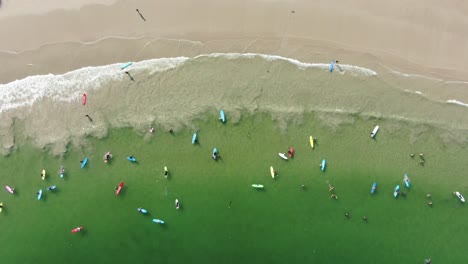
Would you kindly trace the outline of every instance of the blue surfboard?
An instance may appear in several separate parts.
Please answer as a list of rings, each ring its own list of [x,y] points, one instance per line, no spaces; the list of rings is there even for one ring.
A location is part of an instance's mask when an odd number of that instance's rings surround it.
[[[320,167],[322,171],[324,171],[326,167],[326,161],[327,160],[323,159]]]
[[[83,168],[87,165],[88,159],[86,156],[85,158],[82,162],[81,164],[81,168]]]
[[[197,141],[197,133],[196,131],[193,135],[192,140],[192,144],[195,144]]]
[[[378,183],[374,182],[371,189],[371,194],[374,194],[376,192],[377,184]]]
[[[400,190],[400,186],[398,184],[395,188],[393,195],[395,198],[397,197]]]
[[[333,72],[335,63],[335,60],[332,60],[329,66],[329,71],[332,72]]]
[[[38,192],[37,196],[37,200],[40,200],[42,196],[42,192],[43,192],[41,188]]]
[[[407,174],[405,172],[404,177],[404,181],[407,188],[410,188],[411,182],[410,184],[410,180]]]
[[[128,156],[127,159],[128,160],[132,162],[136,162],[136,158],[132,157],[133,156]]]
[[[132,64],[132,62],[127,62],[129,63],[126,63],[121,66],[121,70],[122,70],[131,66]]]
[[[220,118],[219,118],[224,124],[226,120],[224,110],[220,110]]]
[[[163,220],[157,219],[153,219],[152,221],[159,224],[164,224],[165,222]]]
[[[143,214],[147,214],[148,212],[146,209],[142,208],[138,208],[137,211],[141,212]]]

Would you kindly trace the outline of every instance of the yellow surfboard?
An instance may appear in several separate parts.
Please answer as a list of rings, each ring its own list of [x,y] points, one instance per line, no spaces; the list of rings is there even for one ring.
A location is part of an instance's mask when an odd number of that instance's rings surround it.
[[[270,170],[272,178],[275,178],[275,171],[272,165],[270,168]]]
[[[310,144],[313,149],[314,147],[314,140],[313,136],[310,136]]]
[[[42,180],[45,180],[46,174],[46,172],[44,168],[42,171]]]

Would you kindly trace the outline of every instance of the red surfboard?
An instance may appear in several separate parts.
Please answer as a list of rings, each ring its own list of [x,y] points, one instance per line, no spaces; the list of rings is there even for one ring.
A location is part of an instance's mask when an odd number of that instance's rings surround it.
[[[87,94],[85,93],[84,92],[82,99],[82,104],[85,105],[86,105],[87,98]]]
[[[82,227],[78,227],[71,230],[73,231],[70,232],[75,233],[79,232],[85,228]]]
[[[291,146],[288,152],[290,158],[292,158],[294,153],[294,148],[292,147]]]
[[[117,188],[116,191],[116,195],[119,195],[124,185],[124,182],[121,182]]]

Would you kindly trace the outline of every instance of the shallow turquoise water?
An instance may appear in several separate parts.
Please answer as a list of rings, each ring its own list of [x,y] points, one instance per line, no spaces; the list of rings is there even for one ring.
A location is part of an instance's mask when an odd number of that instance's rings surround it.
[[[191,145],[192,130],[187,128],[172,135],[158,128],[153,136],[141,135],[129,129],[112,130],[106,139],[90,139],[88,148],[72,149],[63,157],[52,157],[45,151],[33,150],[28,144],[20,145],[16,152],[0,161],[2,169],[0,184],[17,187],[17,192],[13,197],[5,191],[0,191],[0,199],[6,206],[0,217],[1,237],[1,254],[5,263],[44,263],[48,262],[75,263],[127,263],[133,261],[172,263],[216,262],[221,263],[418,263],[428,256],[439,263],[463,262],[466,258],[462,245],[468,243],[466,234],[468,211],[451,193],[456,190],[468,195],[468,181],[464,176],[468,149],[463,145],[442,143],[438,129],[427,127],[420,134],[420,125],[383,120],[363,120],[351,116],[352,122],[335,127],[327,126],[314,115],[307,115],[282,130],[267,114],[244,115],[238,123],[230,122],[228,113],[228,124],[221,124],[214,115],[204,115],[197,123],[199,130],[199,144]],[[408,173],[413,185],[406,198],[393,199],[392,194],[395,184],[403,186],[403,173]],[[51,185],[58,185],[57,193],[45,192],[44,199],[37,202],[34,192]],[[286,152],[290,146],[295,146],[296,154],[292,160],[282,161],[277,152]],[[382,128],[375,141],[369,138],[369,133],[377,122]],[[420,157],[410,158],[409,153],[425,153],[426,166],[417,165]],[[110,164],[103,164],[102,155],[110,149],[114,156]],[[213,146],[219,149],[222,159],[216,162],[210,158]],[[328,183],[335,186],[338,200],[329,199]],[[115,196],[114,189],[122,180],[126,184],[119,198]],[[314,150],[309,147],[309,134],[318,137],[318,144]],[[61,164],[68,170],[65,179],[60,179],[57,172]],[[274,181],[269,174],[269,166],[274,166],[280,175]],[[371,197],[370,190],[373,180],[378,182],[378,193]],[[317,165],[323,158],[327,159],[327,169],[322,173]],[[84,225],[85,231],[71,235],[70,229]],[[82,170],[79,163],[85,156],[89,158],[89,165]],[[151,218],[162,218],[167,224],[163,226],[152,223]],[[265,190],[256,190],[249,186],[254,183],[265,184]],[[43,167],[49,172],[45,182],[39,178]],[[141,215],[135,209],[141,206],[148,210],[150,215]],[[137,164],[130,163],[124,158],[133,154],[138,160]],[[432,193],[433,208],[428,207],[426,193]],[[183,209],[176,211],[173,202],[178,197]],[[163,166],[170,168],[170,178],[164,179]],[[344,212],[350,212],[350,219],[344,218]],[[362,221],[361,216],[367,216],[369,221]]]

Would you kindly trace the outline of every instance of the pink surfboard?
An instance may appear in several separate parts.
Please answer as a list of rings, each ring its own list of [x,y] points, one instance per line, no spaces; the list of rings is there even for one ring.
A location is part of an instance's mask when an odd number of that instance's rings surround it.
[[[85,105],[86,105],[87,99],[87,95],[88,94],[84,93],[82,99],[82,104]]]
[[[9,193],[14,194],[14,189],[9,186],[5,186],[6,189]]]

